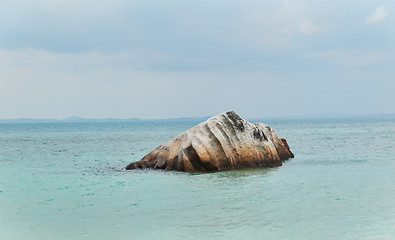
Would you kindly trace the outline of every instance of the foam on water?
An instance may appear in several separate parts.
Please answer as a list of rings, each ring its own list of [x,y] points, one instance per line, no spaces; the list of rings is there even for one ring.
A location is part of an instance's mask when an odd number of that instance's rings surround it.
[[[296,157],[278,168],[266,169],[250,169],[209,173],[186,173],[148,170],[126,171],[121,169],[132,161],[139,159],[158,145],[198,123],[195,122],[94,123],[0,124],[0,239],[328,239],[393,239],[395,235],[395,120],[373,119],[369,120],[318,120],[272,121],[266,123],[277,131],[278,135],[286,138]]]

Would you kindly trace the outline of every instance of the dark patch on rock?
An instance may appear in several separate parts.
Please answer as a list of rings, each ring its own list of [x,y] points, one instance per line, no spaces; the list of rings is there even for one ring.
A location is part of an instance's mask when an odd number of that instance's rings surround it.
[[[233,111],[229,111],[225,113],[229,119],[230,119],[232,123],[238,130],[243,132],[245,130],[244,123],[243,119],[234,112]]]
[[[184,152],[187,158],[188,158],[192,165],[194,169],[196,169],[198,171],[203,171],[206,169],[202,166],[200,158],[196,151],[195,150],[191,144],[189,147],[185,148]]]
[[[258,128],[255,128],[253,134],[253,136],[257,139],[261,141],[264,139],[265,141],[269,141],[268,140],[266,136],[263,131]]]

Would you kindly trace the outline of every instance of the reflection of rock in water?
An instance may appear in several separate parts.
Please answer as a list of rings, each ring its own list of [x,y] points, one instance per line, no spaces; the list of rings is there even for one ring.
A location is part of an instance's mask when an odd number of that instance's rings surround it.
[[[186,171],[210,171],[243,168],[258,167],[274,167],[283,165],[281,160],[286,160],[294,157],[290,150],[286,140],[282,138],[278,138],[274,130],[262,123],[258,123],[252,124],[240,117],[232,111],[213,117],[175,137],[165,144],[159,146],[140,160],[140,161],[129,164],[125,169],[147,168]]]

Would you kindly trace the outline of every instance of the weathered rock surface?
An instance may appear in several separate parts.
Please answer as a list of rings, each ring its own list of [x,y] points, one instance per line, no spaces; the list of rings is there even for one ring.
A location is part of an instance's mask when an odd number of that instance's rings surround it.
[[[286,140],[282,138],[278,138],[274,130],[262,123],[258,123],[252,124],[240,117],[232,111],[230,111],[213,117],[175,137],[165,144],[159,146],[140,160],[140,161],[129,164],[126,169],[148,168],[184,171],[211,171],[255,167],[274,167],[282,165],[282,160],[286,160],[295,156],[290,150]]]

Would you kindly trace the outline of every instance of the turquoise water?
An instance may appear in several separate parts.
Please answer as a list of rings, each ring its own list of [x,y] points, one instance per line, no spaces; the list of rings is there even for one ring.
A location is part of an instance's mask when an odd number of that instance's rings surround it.
[[[211,173],[185,173],[147,170],[123,171],[122,168],[132,161],[138,160],[158,145],[198,123],[195,122],[84,123],[0,124],[0,239],[329,239],[395,239],[395,119],[354,120],[311,120],[265,121],[282,137],[286,138],[296,157],[278,168],[240,170]]]

